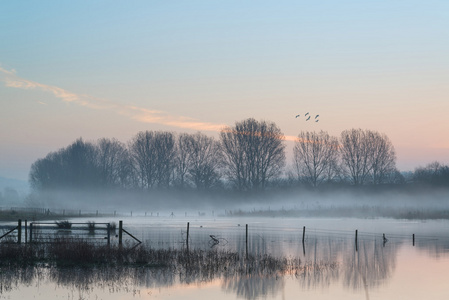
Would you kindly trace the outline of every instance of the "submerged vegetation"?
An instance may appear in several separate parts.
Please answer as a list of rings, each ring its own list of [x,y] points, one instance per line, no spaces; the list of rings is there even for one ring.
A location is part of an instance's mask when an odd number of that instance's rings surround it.
[[[302,266],[300,258],[279,258],[264,254],[243,255],[237,252],[222,250],[155,249],[149,248],[142,245],[138,247],[99,245],[82,239],[58,238],[49,243],[28,244],[0,243],[0,268],[14,266],[27,266],[40,265],[44,266],[109,267],[142,267],[162,269],[169,269],[180,273],[191,272],[205,274],[239,274],[243,273],[260,274],[282,274],[299,272],[304,268],[311,266]]]
[[[58,229],[71,229],[72,225],[72,223],[67,220],[64,220],[60,221],[56,221],[55,223]]]

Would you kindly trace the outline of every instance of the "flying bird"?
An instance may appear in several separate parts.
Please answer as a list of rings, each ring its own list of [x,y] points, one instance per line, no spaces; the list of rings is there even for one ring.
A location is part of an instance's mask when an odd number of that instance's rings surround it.
[[[306,116],[310,113],[308,112],[304,115]]]
[[[316,122],[320,121],[318,120],[314,121]]]
[[[318,114],[317,116],[316,114],[315,119],[320,116]]]
[[[307,121],[312,117],[310,116],[305,120]]]
[[[300,116],[300,115],[299,114],[294,117],[297,118]]]

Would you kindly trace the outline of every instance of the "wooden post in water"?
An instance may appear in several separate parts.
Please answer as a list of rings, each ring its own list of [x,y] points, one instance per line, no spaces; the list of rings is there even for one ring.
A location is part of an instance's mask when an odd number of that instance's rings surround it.
[[[27,220],[25,220],[25,245],[27,242],[28,237],[27,224]]]
[[[119,246],[123,245],[122,244],[122,236],[123,222],[121,219],[119,222]]]
[[[186,242],[187,250],[189,250],[189,222],[187,222],[187,233]]]
[[[356,251],[358,251],[358,231],[356,228],[355,233],[355,241]]]
[[[302,240],[303,252],[304,257],[305,255],[305,231],[306,227],[304,226],[303,227],[303,231]]]
[[[32,241],[32,235],[33,223],[30,223],[30,237],[29,240],[31,244]]]
[[[413,246],[415,246],[415,234],[413,234],[412,237],[413,242]]]
[[[248,259],[248,224],[246,224],[246,259]]]
[[[22,223],[20,218],[18,221],[18,228],[17,226],[18,232],[17,239],[18,239],[17,243],[20,244],[21,244],[22,234]]]
[[[110,243],[110,223],[108,223],[107,226],[107,244],[109,247]]]

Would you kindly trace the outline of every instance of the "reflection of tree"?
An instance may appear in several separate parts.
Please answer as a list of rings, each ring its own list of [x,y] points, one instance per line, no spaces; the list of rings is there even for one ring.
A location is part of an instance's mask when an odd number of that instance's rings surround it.
[[[390,277],[395,267],[397,249],[394,244],[384,246],[382,242],[374,240],[375,241],[359,241],[358,251],[347,252],[347,255],[344,257],[343,262],[344,273],[343,282],[345,286],[358,290],[362,288],[366,289],[380,284]]]
[[[307,241],[305,245],[306,252],[303,265],[304,269],[298,276],[300,286],[306,289],[319,288],[326,288],[337,281],[341,278],[345,286],[355,290],[364,289],[368,292],[368,288],[377,286],[390,277],[395,267],[396,255],[398,249],[396,244],[388,244],[384,245],[380,240],[359,240],[357,252],[352,241],[350,242],[346,239],[325,239],[315,238]],[[341,263],[336,264],[337,261]]]
[[[417,238],[416,245],[415,243],[416,248],[425,252],[430,256],[438,259],[442,256],[446,256],[449,251],[449,240],[445,237],[447,236],[433,236],[435,237],[427,238]],[[410,241],[410,245],[412,244]]]
[[[294,277],[303,289],[323,289],[342,280],[343,286],[356,290],[364,289],[369,293],[369,288],[376,287],[390,277],[395,267],[398,244],[393,243],[384,245],[380,240],[359,240],[357,252],[351,239],[310,238],[306,241],[303,261],[290,257],[276,257],[268,255],[267,246],[269,239],[261,236],[250,239],[248,258],[242,251],[212,251],[196,250],[179,252],[172,256],[165,254],[175,260],[175,264],[168,264],[164,266],[134,266],[118,265],[112,266],[102,265],[81,268],[77,267],[37,266],[23,267],[19,265],[0,267],[0,295],[27,286],[53,283],[60,287],[77,291],[81,294],[91,294],[96,288],[110,293],[138,291],[142,288],[172,287],[178,284],[192,284],[221,280],[223,290],[234,293],[238,296],[247,299],[255,299],[269,295],[274,296],[284,288],[286,275]],[[303,254],[301,247],[299,254]]]
[[[234,276],[227,278],[223,278],[222,283],[222,287],[225,291],[230,292],[235,292],[238,297],[242,297],[249,300],[252,299],[258,299],[262,296],[270,295],[274,296],[284,287],[285,283],[284,278],[276,276],[243,275],[241,276]]]
[[[309,263],[305,265],[303,271],[296,276],[299,280],[300,285],[306,289],[317,288],[325,288],[329,286],[333,282],[337,280],[339,276],[339,269],[336,263],[323,262],[319,263]]]

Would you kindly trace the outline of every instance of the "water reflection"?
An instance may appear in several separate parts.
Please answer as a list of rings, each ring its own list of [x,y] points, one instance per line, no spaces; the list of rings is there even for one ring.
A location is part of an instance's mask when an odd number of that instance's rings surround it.
[[[285,282],[284,278],[280,276],[261,276],[245,275],[241,276],[226,278],[222,278],[222,288],[226,291],[235,293],[238,297],[250,300],[260,298],[261,296],[265,296],[270,295],[275,296],[279,291],[283,289]]]
[[[0,267],[0,298],[6,297],[11,293],[26,288],[33,288],[37,289],[51,285],[79,293],[82,297],[97,294],[106,295],[117,293],[125,293],[133,296],[138,295],[145,289],[164,288],[177,288],[188,285],[219,281],[223,291],[248,300],[274,297],[285,290],[287,280],[294,280],[302,290],[324,290],[333,285],[339,285],[350,291],[361,291],[368,300],[372,291],[385,285],[395,272],[398,254],[402,247],[414,247],[406,241],[391,239],[385,244],[381,237],[367,237],[359,239],[356,247],[354,240],[345,238],[323,237],[309,237],[304,244],[289,240],[289,236],[284,236],[284,243],[274,242],[268,234],[251,238],[249,244],[249,258],[258,255],[262,257],[273,250],[291,254],[286,256],[292,263],[284,265],[275,260],[261,260],[256,264],[250,265],[245,258],[246,247],[242,241],[235,244],[237,252],[228,251],[226,263],[219,263],[214,255],[202,265],[191,263],[182,263],[173,267],[162,268],[148,267],[120,267],[64,268],[46,265],[21,267]],[[448,243],[442,240],[418,240],[415,249],[422,249],[439,256],[448,251]],[[276,268],[263,268],[263,264],[276,264],[281,264]],[[294,257],[300,257],[302,263],[294,262]]]
[[[377,240],[372,241],[361,241],[358,246],[358,251],[354,251],[347,253],[343,260],[343,282],[345,286],[356,290],[363,289],[367,292],[369,288],[376,287],[386,282],[393,272],[395,268],[398,248],[398,244],[392,244],[385,247],[383,242]]]
[[[14,290],[35,285],[39,287],[53,283],[58,287],[76,291],[87,295],[99,290],[109,293],[123,292],[137,294],[144,288],[171,287],[178,285],[209,282],[220,279],[222,288],[225,292],[233,292],[236,296],[248,299],[257,299],[263,296],[274,296],[285,287],[285,275],[296,279],[303,288],[323,288],[342,278],[345,285],[353,289],[359,289],[366,286],[370,287],[378,284],[387,278],[394,268],[395,252],[395,247],[386,247],[375,241],[363,241],[359,246],[359,251],[348,251],[349,244],[340,241],[327,240],[314,240],[309,255],[301,264],[290,257],[290,264],[283,260],[276,260],[264,255],[266,251],[266,242],[253,242],[250,247],[263,257],[255,264],[249,264],[247,260],[238,254],[228,253],[236,259],[227,259],[225,263],[219,263],[207,262],[203,264],[181,264],[173,268],[125,267],[66,268],[42,266],[1,268],[0,277],[1,286],[0,293],[5,295]],[[249,254],[250,261],[256,254]]]

